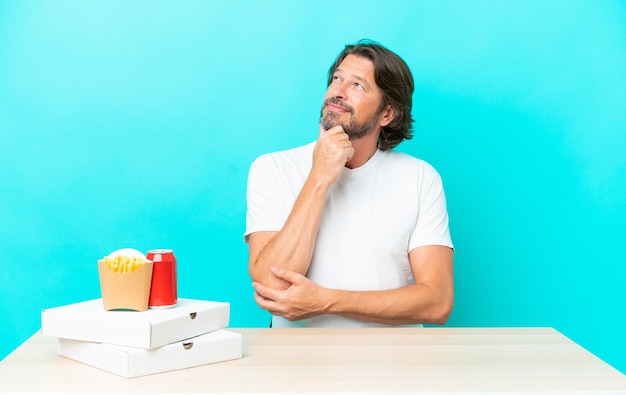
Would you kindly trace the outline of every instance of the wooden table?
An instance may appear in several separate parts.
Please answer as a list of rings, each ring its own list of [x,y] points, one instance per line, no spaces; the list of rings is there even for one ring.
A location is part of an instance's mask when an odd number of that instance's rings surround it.
[[[430,393],[473,393],[560,394],[564,393],[597,394],[626,394],[626,376],[553,329],[547,328],[432,328],[398,329],[233,329],[244,335],[243,359],[131,379],[126,379],[56,355],[56,340],[37,333],[0,363],[0,393],[159,393],[176,394],[199,393]]]

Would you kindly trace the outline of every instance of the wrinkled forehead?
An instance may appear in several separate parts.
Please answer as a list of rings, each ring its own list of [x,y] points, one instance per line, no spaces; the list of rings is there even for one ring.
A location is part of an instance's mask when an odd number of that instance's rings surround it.
[[[328,80],[329,85],[332,81],[333,75],[337,72],[350,73],[358,77],[362,80],[375,84],[375,76],[374,74],[375,68],[373,60],[366,56],[363,56],[359,54],[345,54],[345,56],[340,56],[333,65],[329,71]]]
[[[348,55],[339,65],[335,71],[335,74],[340,74],[351,78],[355,80],[367,83],[369,85],[375,85],[374,66],[372,61],[365,57],[352,55]]]

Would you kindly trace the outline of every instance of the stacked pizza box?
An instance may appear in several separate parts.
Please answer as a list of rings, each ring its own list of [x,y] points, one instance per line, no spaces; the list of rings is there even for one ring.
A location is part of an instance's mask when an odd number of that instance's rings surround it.
[[[230,313],[230,303],[179,298],[175,307],[167,309],[148,309],[144,311],[119,310],[104,310],[102,298],[48,309],[42,312],[42,335],[58,337],[58,354],[118,375],[129,378],[242,358],[242,335],[226,329],[229,323]]]

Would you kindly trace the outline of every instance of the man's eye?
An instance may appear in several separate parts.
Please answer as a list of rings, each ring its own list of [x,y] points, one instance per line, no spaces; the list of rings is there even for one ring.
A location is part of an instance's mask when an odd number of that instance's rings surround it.
[[[355,87],[359,89],[363,89],[364,88],[362,84],[361,86],[361,84],[357,82],[357,83],[354,84]]]

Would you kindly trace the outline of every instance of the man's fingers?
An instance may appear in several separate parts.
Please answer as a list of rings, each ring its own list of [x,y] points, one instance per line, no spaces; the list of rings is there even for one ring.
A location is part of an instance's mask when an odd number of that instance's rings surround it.
[[[336,134],[341,134],[341,133],[345,134],[345,132],[342,126],[341,125],[337,125],[329,129],[325,129],[320,122],[320,135],[325,134],[331,134],[329,135]]]
[[[304,277],[302,275],[296,272],[283,268],[273,267],[272,266],[271,271],[276,277],[284,280],[292,284],[296,282],[302,277]]]
[[[347,150],[347,157],[346,162],[350,160],[354,155],[354,149],[351,145]]]
[[[278,314],[277,308],[278,304],[272,300],[264,297],[257,292],[254,292],[254,299],[258,306],[265,310],[266,310],[273,314]]]
[[[257,282],[253,282],[252,286],[255,291],[255,293],[259,295],[261,297],[268,300],[274,300],[276,297],[276,290],[273,289],[265,286]]]
[[[338,125],[328,130],[324,130],[320,124],[320,138],[323,138],[326,142],[328,144],[334,145],[336,148],[350,151],[350,157],[355,153],[352,147],[352,143],[341,125]]]

